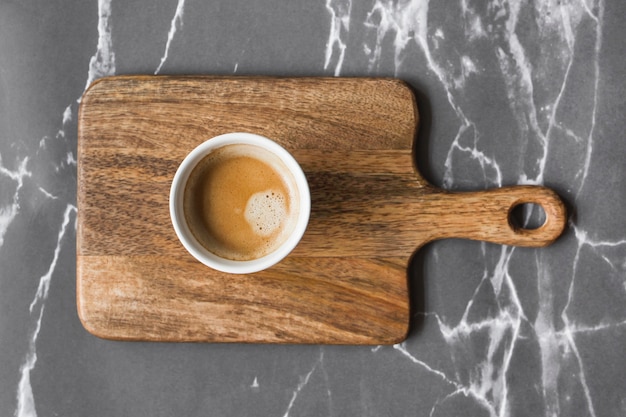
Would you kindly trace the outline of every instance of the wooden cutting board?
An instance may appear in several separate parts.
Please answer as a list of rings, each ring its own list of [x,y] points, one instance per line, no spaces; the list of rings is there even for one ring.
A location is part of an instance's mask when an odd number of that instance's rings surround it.
[[[562,201],[547,188],[524,186],[468,193],[449,193],[431,186],[415,171],[413,149],[419,117],[413,93],[406,84],[396,79],[340,78],[195,77],[120,76],[97,80],[83,96],[79,113],[78,158],[77,304],[79,315],[86,329],[99,337],[122,340],[300,343],[359,344],[393,344],[407,336],[410,315],[407,270],[410,257],[419,247],[435,239],[454,237],[484,240],[508,245],[541,246],[551,243],[563,230],[566,217]],[[168,214],[169,187],[178,165],[189,151],[208,138],[235,130],[268,136],[292,151],[308,177],[312,194],[312,212],[309,226],[299,246],[284,261],[266,271],[249,275],[231,275],[211,270],[190,257],[177,239]],[[512,207],[529,202],[541,205],[546,213],[546,224],[534,230],[515,228],[509,218]]]

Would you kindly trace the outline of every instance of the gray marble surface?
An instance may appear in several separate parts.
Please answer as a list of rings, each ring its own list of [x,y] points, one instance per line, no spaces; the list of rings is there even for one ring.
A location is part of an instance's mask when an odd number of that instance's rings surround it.
[[[316,1],[78,0],[0,0],[0,416],[349,416],[626,416],[626,201],[625,82],[625,2],[614,0],[522,1],[320,0]],[[408,269],[416,320],[407,342],[387,347],[130,343],[101,340],[85,332],[77,317],[75,301],[76,121],[79,97],[90,82],[105,75],[130,74],[258,74],[281,75],[396,76],[414,86],[423,118],[418,141],[420,170],[433,184],[452,190],[471,190],[515,184],[544,184],[557,190],[570,207],[569,226],[561,239],[546,249],[524,249],[458,240],[438,241],[423,247]]]

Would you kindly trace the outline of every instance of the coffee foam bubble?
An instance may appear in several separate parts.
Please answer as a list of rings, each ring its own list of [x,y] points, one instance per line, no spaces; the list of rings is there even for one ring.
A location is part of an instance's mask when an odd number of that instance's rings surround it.
[[[286,197],[278,190],[266,190],[266,191],[255,193],[248,200],[244,214],[246,219],[256,234],[265,237],[270,236],[281,229],[282,224],[288,214]]]

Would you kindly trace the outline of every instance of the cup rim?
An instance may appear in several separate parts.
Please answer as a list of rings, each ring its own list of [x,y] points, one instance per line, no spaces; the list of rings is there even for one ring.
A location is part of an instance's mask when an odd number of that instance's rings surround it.
[[[183,159],[174,176],[170,189],[169,203],[170,217],[176,234],[179,240],[188,252],[196,259],[207,266],[222,272],[237,274],[245,274],[257,272],[269,268],[284,259],[299,243],[308,225],[311,203],[308,182],[300,165],[288,151],[276,142],[264,136],[245,132],[230,132],[206,140],[197,146]],[[293,232],[276,250],[260,258],[243,261],[232,260],[221,257],[209,251],[197,241],[190,230],[184,217],[183,200],[185,185],[195,165],[212,151],[230,144],[243,144],[259,146],[278,156],[291,172],[294,177],[299,196],[299,213]]]

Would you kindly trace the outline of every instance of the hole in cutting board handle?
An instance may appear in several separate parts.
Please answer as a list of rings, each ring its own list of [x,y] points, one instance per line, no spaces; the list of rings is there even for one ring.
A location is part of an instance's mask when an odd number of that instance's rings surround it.
[[[543,226],[547,220],[547,216],[543,207],[538,203],[522,202],[513,206],[509,213],[509,220],[512,226],[517,229],[536,230]]]
[[[565,205],[559,196],[552,190],[542,186],[530,185],[517,185],[475,192],[435,194],[431,218],[428,220],[433,223],[440,237],[458,237],[516,246],[539,247],[548,245],[561,235],[566,225],[567,215]],[[531,215],[526,222],[525,215],[529,210]],[[445,212],[440,208],[445,206],[450,207]]]

